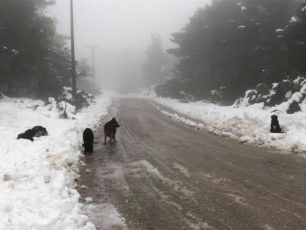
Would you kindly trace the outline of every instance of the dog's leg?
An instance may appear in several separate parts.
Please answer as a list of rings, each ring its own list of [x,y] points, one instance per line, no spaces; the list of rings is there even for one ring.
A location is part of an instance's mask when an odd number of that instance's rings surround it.
[[[105,134],[104,139],[104,143],[102,144],[106,145],[107,136]]]
[[[90,145],[89,153],[92,154],[93,152],[93,145]]]
[[[114,132],[111,136],[111,143],[114,143],[115,141],[115,134]]]
[[[84,155],[87,155],[88,153],[88,145],[85,145],[84,143]]]

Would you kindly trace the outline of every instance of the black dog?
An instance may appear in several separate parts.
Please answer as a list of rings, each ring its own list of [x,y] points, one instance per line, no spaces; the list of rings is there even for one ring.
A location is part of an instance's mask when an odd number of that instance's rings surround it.
[[[94,135],[93,131],[89,128],[86,128],[83,133],[83,142],[84,150],[84,154],[93,153],[93,149]]]
[[[111,143],[116,141],[115,137],[116,135],[116,128],[120,127],[120,126],[117,121],[116,118],[112,118],[112,120],[108,122],[104,125],[104,144],[106,144],[107,137],[111,138],[110,139],[109,143],[110,142]]]
[[[282,132],[279,124],[278,117],[276,115],[272,115],[271,118],[271,125],[270,132],[273,133],[280,133]]]
[[[27,139],[33,141],[34,141],[34,137],[36,137],[47,136],[48,134],[47,130],[45,130],[47,129],[41,126],[35,126],[31,129],[29,129],[25,131],[25,132],[18,135],[17,139]]]

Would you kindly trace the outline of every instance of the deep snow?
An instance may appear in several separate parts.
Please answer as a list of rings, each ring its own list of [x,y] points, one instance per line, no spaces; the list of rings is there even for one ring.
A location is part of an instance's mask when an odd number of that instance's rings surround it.
[[[5,98],[0,100],[0,140],[1,152],[0,175],[0,229],[95,229],[94,225],[90,223],[87,216],[83,214],[82,206],[79,200],[80,196],[75,187],[77,183],[74,182],[78,175],[78,166],[81,156],[82,132],[85,127],[94,127],[102,116],[107,114],[107,108],[111,102],[110,94],[104,94],[97,98],[94,104],[74,115],[74,119],[59,119],[60,114],[53,99],[50,104],[46,105],[40,100]],[[49,136],[38,138],[33,142],[24,139],[16,140],[17,135],[36,125],[41,125],[47,128]]]
[[[264,107],[263,103],[246,106],[221,106],[203,101],[193,102],[183,102],[175,99],[163,98],[155,96],[154,94],[142,93],[141,95],[157,103],[156,108],[168,116],[174,119],[196,128],[206,130],[212,133],[223,136],[237,139],[242,143],[247,143],[289,151],[300,154],[305,157],[306,155],[306,103],[301,104],[301,111],[294,114],[286,114],[287,104],[285,103],[275,107]],[[272,113],[278,115],[281,128],[285,132],[280,134],[273,134],[269,132]],[[170,108],[175,112],[170,112],[157,104]]]

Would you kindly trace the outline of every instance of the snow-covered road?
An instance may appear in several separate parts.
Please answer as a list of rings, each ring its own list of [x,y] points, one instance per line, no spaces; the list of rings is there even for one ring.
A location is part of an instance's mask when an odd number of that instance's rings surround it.
[[[0,101],[0,141],[1,151],[0,176],[0,229],[110,229],[278,229],[305,229],[306,160],[290,154],[280,154],[276,151],[241,144],[237,141],[208,134],[204,130],[225,136],[238,137],[241,142],[261,139],[264,145],[272,146],[284,142],[283,149],[292,149],[290,146],[298,141],[297,151],[302,151],[305,143],[300,135],[294,135],[298,131],[303,134],[304,113],[299,113],[293,116],[300,119],[300,123],[292,121],[293,126],[290,126],[290,117],[283,116],[281,121],[293,131],[275,137],[267,132],[268,124],[264,119],[270,111],[265,111],[255,105],[244,110],[201,103],[184,103],[169,99],[154,99],[155,101],[140,99],[120,99],[108,110],[111,103],[111,95],[105,94],[96,99],[96,103],[75,115],[71,115],[74,119],[59,119],[59,112],[54,102],[47,105],[38,100],[5,98]],[[103,130],[97,126],[116,114],[120,124],[118,144],[103,146]],[[94,156],[84,158],[80,151],[82,131],[87,127],[94,128],[96,133],[96,150]],[[47,128],[49,136],[39,138],[32,142],[25,140],[16,140],[17,135],[36,125],[41,125]],[[80,180],[78,180],[80,159],[84,159]],[[181,124],[177,120],[188,125]]]
[[[95,153],[91,156],[86,158],[79,189],[84,199],[88,204],[88,214],[92,222],[96,224],[97,229],[161,229],[165,230],[192,229],[233,229],[237,230],[254,229],[306,229],[306,196],[306,161],[299,157],[274,151],[241,144],[235,140],[212,135],[195,129],[179,123],[162,113],[148,100],[127,98],[118,100],[115,104],[111,113],[116,116],[121,126],[118,132],[118,143],[111,145],[102,145],[103,139],[103,128],[96,130],[96,140]],[[118,210],[122,215],[109,215],[109,218],[100,218],[112,213]],[[171,114],[173,111],[162,108]]]

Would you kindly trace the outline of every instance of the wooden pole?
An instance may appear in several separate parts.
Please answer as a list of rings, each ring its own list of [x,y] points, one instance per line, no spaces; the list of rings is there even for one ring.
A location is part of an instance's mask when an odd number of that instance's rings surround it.
[[[72,94],[74,98],[75,101],[76,99],[76,69],[75,52],[75,46],[74,29],[74,13],[73,4],[73,0],[70,0],[70,5],[71,29],[71,71],[72,89]]]

